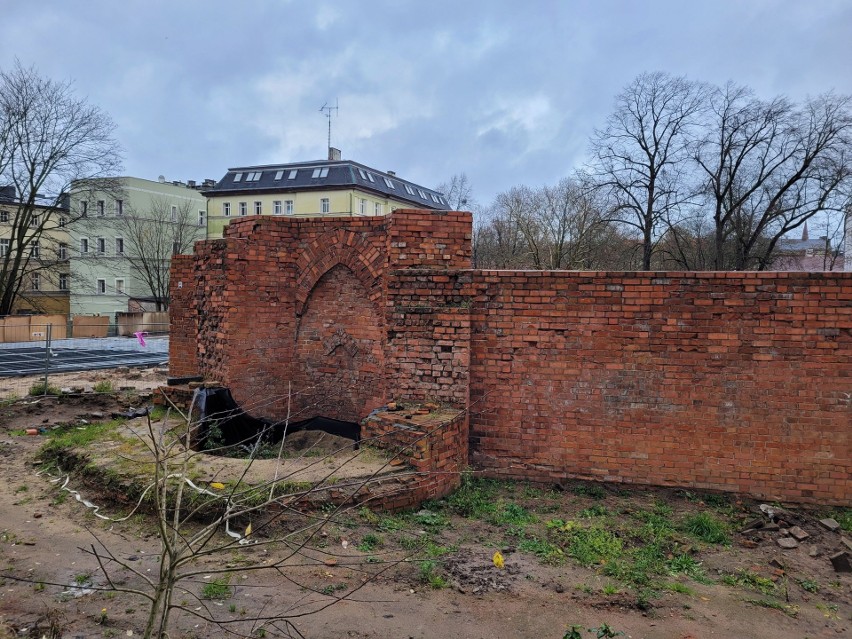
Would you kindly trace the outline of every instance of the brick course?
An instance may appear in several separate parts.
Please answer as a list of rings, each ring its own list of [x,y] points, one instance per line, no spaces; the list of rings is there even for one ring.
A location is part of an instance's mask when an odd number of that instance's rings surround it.
[[[356,422],[389,399],[416,402],[431,400],[469,410],[471,462],[492,474],[545,481],[572,477],[739,492],[770,499],[849,504],[852,499],[852,273],[597,273],[470,270],[470,214],[405,210],[381,218],[242,218],[231,223],[224,239],[197,244],[196,255],[173,260],[171,374],[198,374],[224,382],[247,410],[269,417],[326,415]],[[459,444],[454,469],[468,452]]]

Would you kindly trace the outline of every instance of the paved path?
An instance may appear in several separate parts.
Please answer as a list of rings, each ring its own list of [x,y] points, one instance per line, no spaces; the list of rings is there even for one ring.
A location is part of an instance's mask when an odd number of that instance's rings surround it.
[[[142,347],[135,338],[103,338],[101,339],[72,339],[55,341],[50,350],[49,365],[50,373],[70,372],[114,368],[124,366],[150,366],[168,362],[168,338],[146,339],[146,346]],[[29,342],[14,344],[4,344],[0,351],[0,377],[19,376],[41,374],[45,369],[45,348],[40,344]]]

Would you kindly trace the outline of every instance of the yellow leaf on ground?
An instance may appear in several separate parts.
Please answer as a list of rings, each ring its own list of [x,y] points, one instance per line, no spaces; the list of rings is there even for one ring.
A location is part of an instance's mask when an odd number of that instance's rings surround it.
[[[219,482],[211,482],[209,485],[212,489],[217,490],[222,490],[226,487],[223,483]]]
[[[499,551],[495,551],[494,556],[493,554],[492,560],[495,566],[499,569],[504,568],[504,557]]]

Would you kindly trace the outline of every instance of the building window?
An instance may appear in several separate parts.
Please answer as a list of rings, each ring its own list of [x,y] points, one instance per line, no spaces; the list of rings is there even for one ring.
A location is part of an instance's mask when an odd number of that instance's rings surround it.
[[[277,201],[273,201],[273,214],[276,215],[281,215],[282,213],[282,202],[279,200],[275,200]]]
[[[407,184],[405,184],[404,187],[406,191],[409,195],[415,195],[415,194],[412,188]]]
[[[377,202],[374,206],[374,214],[377,215],[382,215],[383,213],[383,206],[382,204]]]
[[[296,178],[298,171],[299,170],[291,170],[288,175],[288,180],[292,180]]]
[[[8,223],[9,219],[9,216],[7,211],[0,211],[0,222],[4,223]]]
[[[240,182],[242,178],[243,173],[236,173],[234,177],[234,182]]]
[[[125,294],[124,293],[124,279],[116,279],[115,282],[115,293],[119,295]]]
[[[317,168],[313,170],[312,174],[312,178],[323,178],[327,177],[328,173],[328,167],[323,167],[321,168]]]
[[[80,243],[80,253],[83,254],[87,254],[89,251],[88,239],[86,238],[81,238]]]
[[[198,214],[198,226],[204,226],[205,224],[205,215],[206,215],[205,211],[199,209]]]
[[[30,228],[34,228],[38,227],[39,223],[39,216],[37,215],[33,215],[30,220]]]
[[[389,178],[385,177],[383,179],[387,187],[395,190],[395,187],[393,183]]]
[[[32,243],[30,253],[32,258],[36,258],[36,259],[40,257],[40,246],[38,241],[36,241]]]
[[[88,202],[86,201],[81,201],[80,204],[80,213],[81,217],[86,217],[88,212]]]
[[[366,213],[366,207],[367,201],[364,199],[360,199],[359,204],[359,211],[360,215],[365,215]]]
[[[222,212],[224,217],[230,217],[231,213],[231,207],[229,202],[223,202],[222,207]]]
[[[63,243],[60,243],[58,247],[58,258],[61,260],[66,260],[68,256],[67,255],[67,244]]]
[[[418,193],[421,198],[425,200],[426,199],[428,199],[426,194],[422,189],[418,189]]]
[[[96,244],[97,248],[97,253],[100,254],[105,254],[105,239],[103,238],[97,238]]]
[[[247,214],[247,203],[245,202],[240,202],[239,205],[239,215],[242,216],[246,216]]]
[[[173,205],[171,207],[171,221],[173,222],[177,222],[177,218],[178,214],[177,206]]]
[[[105,214],[105,202],[102,200],[98,200],[97,203],[97,212],[98,216],[104,216]]]
[[[285,211],[287,215],[292,215],[294,212],[294,201],[292,200],[286,200],[285,203]]]
[[[68,290],[68,274],[59,274],[58,286],[59,290],[63,291]]]
[[[3,257],[7,255],[9,251],[10,239],[0,239],[0,257]]]
[[[320,202],[321,208],[321,213],[329,213],[330,211],[330,203],[329,198],[321,198]]]
[[[255,201],[254,204],[254,214],[257,215],[261,215],[262,213],[262,202],[260,201]]]
[[[119,199],[116,199],[114,204],[115,208],[115,216],[119,216],[123,215],[123,200]]]
[[[262,175],[262,172],[251,172],[247,174],[246,181],[255,181],[253,182],[259,181]]]
[[[36,292],[40,290],[40,273],[31,273],[31,290]]]
[[[274,179],[275,180],[277,181],[282,179],[284,171],[282,170],[280,170],[276,172]]]
[[[115,251],[117,255],[124,255],[124,243],[123,238],[117,237],[115,240]]]
[[[67,223],[67,220],[65,216],[60,216],[59,219],[59,227],[65,227]]]
[[[96,293],[99,295],[104,295],[106,292],[106,280],[104,279],[99,279],[97,280],[97,284]]]

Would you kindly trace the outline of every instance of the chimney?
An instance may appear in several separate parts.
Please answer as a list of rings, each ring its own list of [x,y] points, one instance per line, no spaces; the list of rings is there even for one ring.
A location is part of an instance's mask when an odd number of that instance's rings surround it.
[[[337,161],[341,160],[341,150],[334,147],[328,147],[328,161]]]
[[[809,236],[807,222],[806,220],[803,227],[802,237],[802,241],[806,241],[809,240]]]
[[[194,180],[188,180],[187,183],[188,188],[195,189],[196,187],[196,181]]]
[[[387,174],[390,176],[396,176],[396,175],[395,171],[389,170],[388,169]]]

